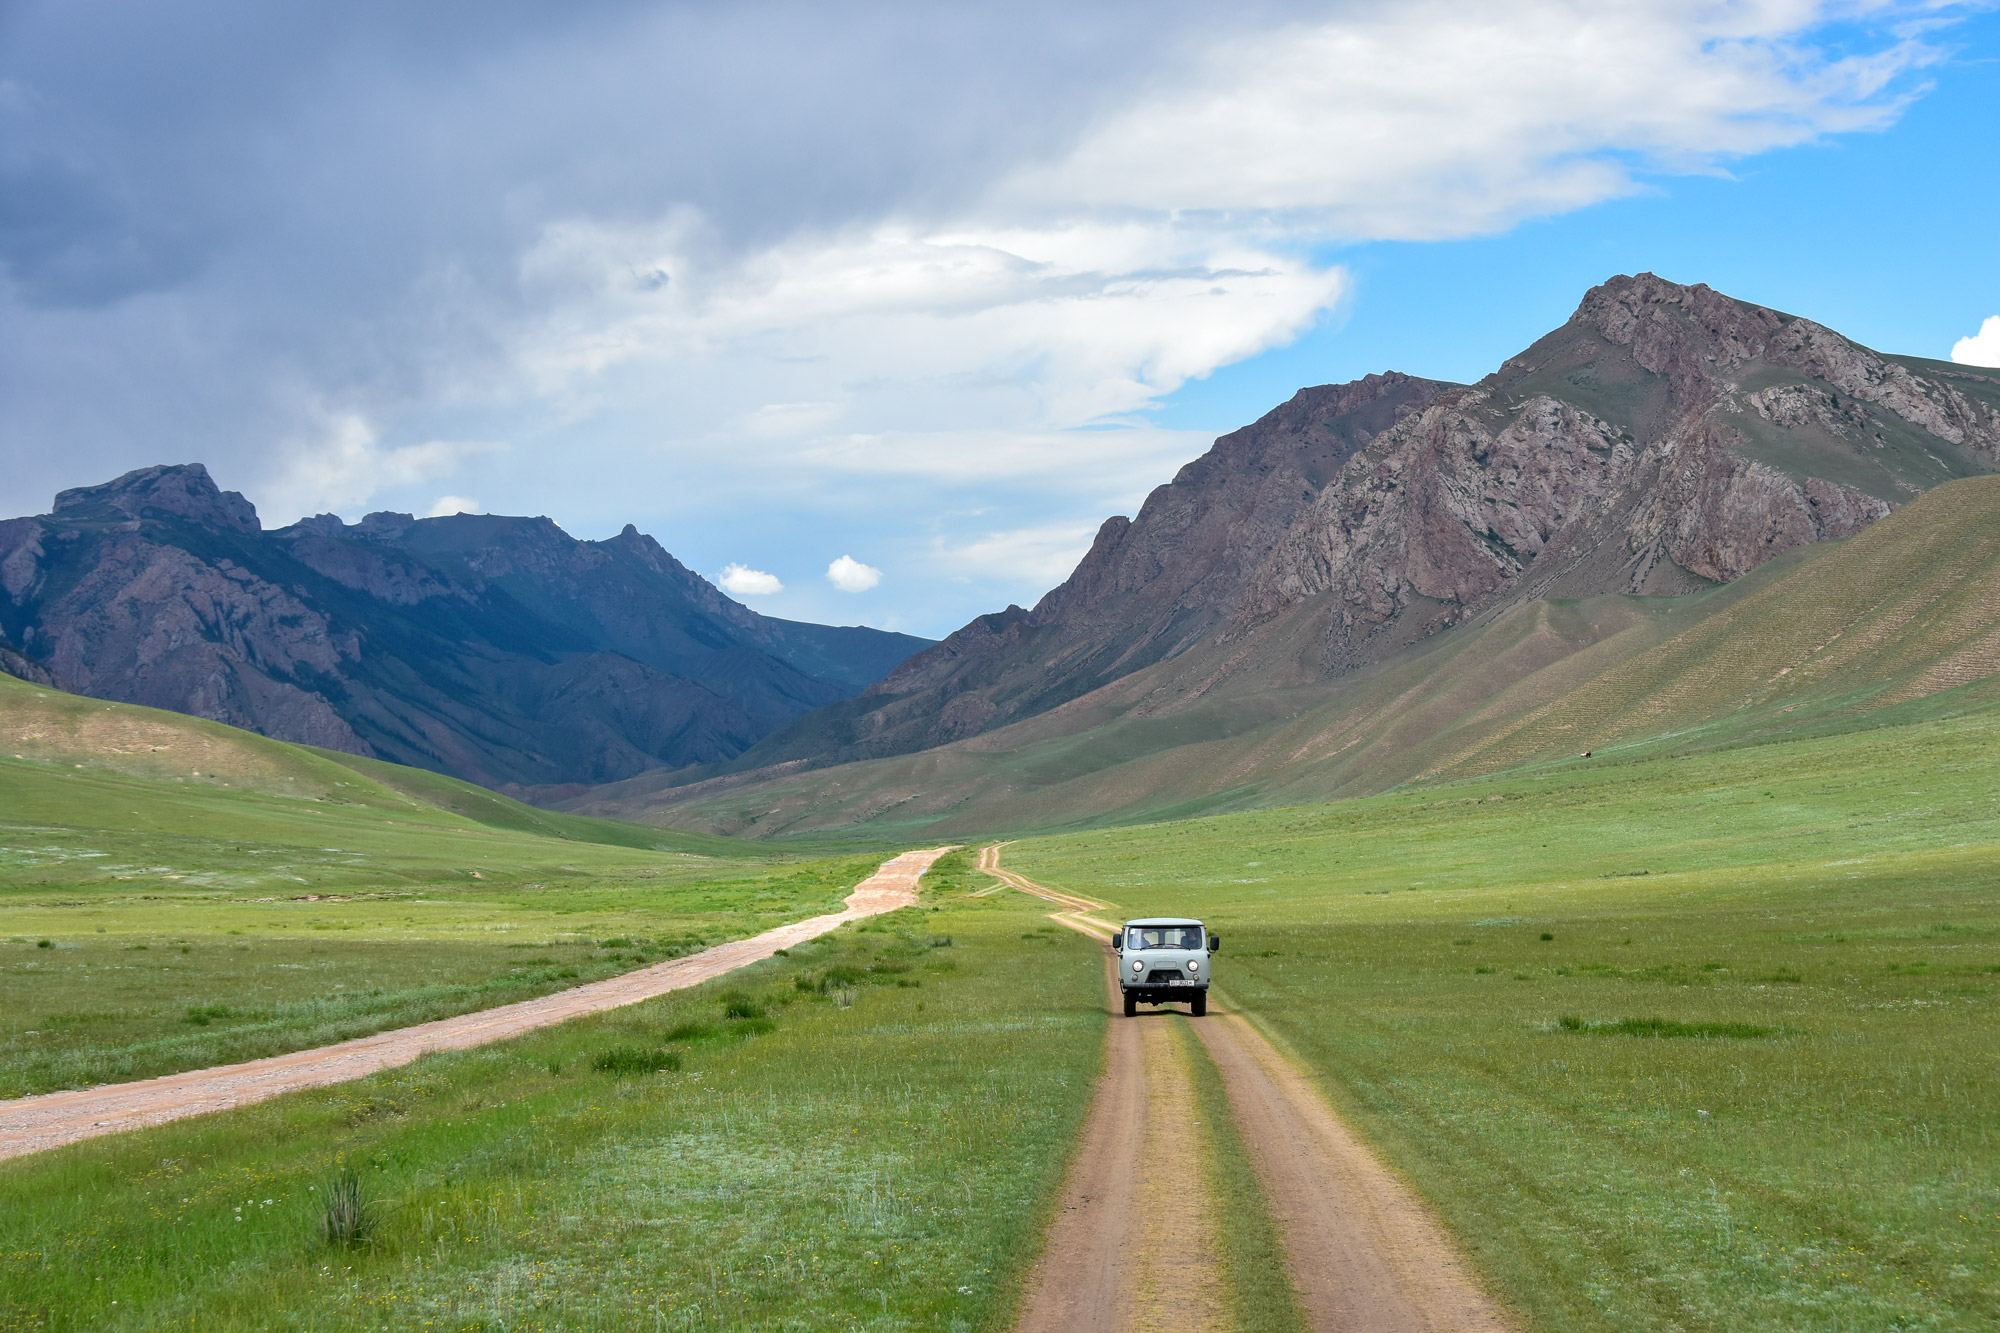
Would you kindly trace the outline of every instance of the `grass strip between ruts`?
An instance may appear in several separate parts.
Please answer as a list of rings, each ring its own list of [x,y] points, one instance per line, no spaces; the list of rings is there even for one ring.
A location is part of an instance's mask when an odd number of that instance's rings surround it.
[[[1305,1333],[1308,1326],[1299,1299],[1289,1279],[1285,1252],[1266,1197],[1233,1119],[1218,1069],[1199,1041],[1184,1029],[1190,1020],[1176,1018],[1177,1033],[1187,1051],[1197,1103],[1200,1108],[1216,1208],[1223,1275],[1232,1308],[1235,1333]]]

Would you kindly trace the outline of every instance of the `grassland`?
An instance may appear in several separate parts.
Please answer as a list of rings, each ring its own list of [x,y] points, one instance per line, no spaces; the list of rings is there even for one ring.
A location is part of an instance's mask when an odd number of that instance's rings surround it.
[[[1107,899],[1130,913],[1199,913],[1225,937],[1218,984],[1315,1072],[1331,1097],[1443,1212],[1502,1294],[1534,1329],[1986,1329],[2000,1317],[2000,723],[1978,714],[1731,750],[1574,765],[1362,800],[1021,842],[1008,850],[1009,865],[1050,886]]]
[[[1094,947],[1020,906],[982,898],[908,910],[770,960],[722,982],[474,1052],[438,1056],[349,1086],[0,1165],[0,1329],[173,1328],[973,1329],[1003,1325],[1088,1096],[1102,1045],[1101,963]],[[343,1166],[357,1172],[375,1225],[363,1244],[323,1240],[320,1194]]]
[[[0,678],[0,861],[0,1097],[138,1077],[306,1047],[541,994],[838,907],[840,897],[880,859],[869,854],[819,858],[539,811],[437,775],[289,746],[195,719],[63,695]]]

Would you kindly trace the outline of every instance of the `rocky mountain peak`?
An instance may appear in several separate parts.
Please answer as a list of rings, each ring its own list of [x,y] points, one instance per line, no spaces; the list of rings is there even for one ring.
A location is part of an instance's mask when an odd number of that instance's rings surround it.
[[[1787,550],[1852,535],[1926,488],[2000,467],[2000,375],[1877,353],[1809,320],[1648,273],[1616,276],[1586,292],[1570,318],[1474,385],[1450,385],[1392,372],[1304,390],[1189,463],[1148,497],[1135,519],[1107,519],[1073,575],[1028,611],[981,617],[901,666],[861,698],[801,719],[736,761],[830,763],[924,749],[1050,711],[1207,642],[1230,643],[1230,670],[1339,674],[1384,659],[1439,631],[1535,598],[1683,594],[1735,579]]]
[[[239,492],[219,490],[202,463],[175,465],[160,465],[131,471],[107,483],[61,491],[55,498],[52,514],[75,521],[87,521],[119,515],[133,520],[166,517],[236,532],[254,534],[263,530],[253,505]]]

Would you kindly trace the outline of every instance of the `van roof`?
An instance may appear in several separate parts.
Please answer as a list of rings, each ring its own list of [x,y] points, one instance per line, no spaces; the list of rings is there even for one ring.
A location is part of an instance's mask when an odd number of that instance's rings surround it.
[[[1185,918],[1166,918],[1145,918],[1128,920],[1125,924],[1129,927],[1168,926],[1199,926],[1203,924],[1200,920]]]

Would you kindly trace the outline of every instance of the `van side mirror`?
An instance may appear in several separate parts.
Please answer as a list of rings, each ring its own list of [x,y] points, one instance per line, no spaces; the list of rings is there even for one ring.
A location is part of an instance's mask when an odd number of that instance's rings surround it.
[[[1208,946],[1210,952],[1219,952],[1220,946],[1220,936],[1211,934],[1209,937],[1209,942]]]
[[[1123,931],[1113,931],[1111,938],[1111,946],[1115,949],[1123,949]]]

